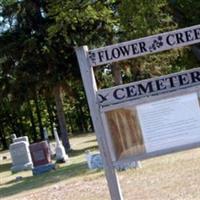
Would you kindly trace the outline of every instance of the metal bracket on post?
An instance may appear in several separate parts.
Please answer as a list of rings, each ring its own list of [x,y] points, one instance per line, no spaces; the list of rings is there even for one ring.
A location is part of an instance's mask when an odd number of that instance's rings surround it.
[[[104,164],[105,172],[106,177],[110,193],[111,199],[114,200],[123,200],[123,199],[119,182],[115,168],[114,168],[110,153],[108,144],[106,140],[105,133],[105,131],[100,111],[99,106],[97,103],[97,87],[93,69],[90,64],[88,58],[88,49],[87,45],[82,47],[76,48],[76,53],[78,60],[82,77],[83,82],[89,106],[90,112],[92,119],[99,146],[100,152],[102,156]]]

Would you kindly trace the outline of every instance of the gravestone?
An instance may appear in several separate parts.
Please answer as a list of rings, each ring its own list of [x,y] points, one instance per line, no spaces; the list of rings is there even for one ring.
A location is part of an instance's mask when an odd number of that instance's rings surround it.
[[[100,153],[91,153],[90,151],[86,151],[85,154],[86,154],[86,158],[89,170],[90,169],[103,169],[103,161],[101,156]]]
[[[17,137],[16,134],[12,134],[11,137],[13,143],[14,141]]]
[[[46,141],[42,141],[42,142],[31,144],[29,148],[30,148],[30,151],[34,167],[38,167],[37,166],[46,164],[51,163],[51,159],[49,150],[48,145]]]
[[[55,168],[55,166],[56,165],[52,164],[50,151],[49,152],[49,147],[47,141],[42,141],[42,142],[31,144],[29,148],[30,148],[31,155],[34,167],[32,171],[33,171],[33,175],[37,175],[41,174],[45,172],[47,172]]]
[[[53,157],[54,155],[54,153],[51,147],[50,141],[49,140],[47,128],[43,128],[43,130],[44,140],[47,141],[47,142],[51,156]]]
[[[56,153],[56,144],[51,142],[52,143],[49,143],[51,155],[53,157],[55,157]]]
[[[68,156],[65,152],[65,150],[61,142],[60,141],[56,128],[54,128],[54,134],[56,141],[56,150],[55,148],[56,154],[56,161],[59,162],[66,162],[68,158]]]
[[[103,169],[103,161],[101,156],[100,153],[96,153],[88,151],[86,151],[85,154],[89,170],[90,169]],[[138,168],[142,168],[141,162],[139,161],[133,161],[129,163],[121,163],[115,166],[116,169],[120,171],[129,169],[133,168],[137,169]]]
[[[20,142],[16,142],[10,145],[9,149],[10,151],[12,161],[12,165],[11,170],[12,172],[16,172],[25,170],[29,170],[33,168],[33,165],[29,149],[29,145],[28,143],[23,141],[18,141]]]
[[[28,146],[29,145],[29,141],[28,136],[21,136],[23,137],[13,138],[13,142],[16,143],[14,142],[18,142],[22,141],[27,142]]]
[[[43,130],[44,140],[48,142],[49,143],[48,133],[46,128],[43,128]]]
[[[132,168],[137,169],[143,168],[142,167],[142,165],[140,161],[131,161],[133,162],[129,162],[123,163],[123,162],[115,166],[115,168],[119,171],[121,171],[129,169],[134,169]]]

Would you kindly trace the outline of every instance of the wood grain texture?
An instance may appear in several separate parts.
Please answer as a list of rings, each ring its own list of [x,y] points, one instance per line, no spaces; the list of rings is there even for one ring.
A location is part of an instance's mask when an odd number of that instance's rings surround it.
[[[113,144],[115,155],[117,159],[121,159],[124,156],[128,154],[133,156],[136,155],[142,154],[144,151],[144,144],[141,132],[138,123],[136,112],[134,108],[129,109],[127,108],[121,108],[123,109],[118,109],[106,112],[107,121]]]

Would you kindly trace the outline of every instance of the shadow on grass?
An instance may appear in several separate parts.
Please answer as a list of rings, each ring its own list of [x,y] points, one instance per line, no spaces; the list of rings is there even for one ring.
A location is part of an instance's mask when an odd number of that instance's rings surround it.
[[[46,185],[54,183],[58,183],[60,181],[85,174],[91,174],[97,172],[95,171],[90,171],[87,166],[86,162],[80,162],[82,163],[72,164],[68,165],[57,169],[53,171],[36,176],[23,178],[23,179],[17,182],[13,181],[12,181],[8,184],[12,184],[13,185],[2,187],[4,188],[0,188],[0,196],[1,198],[11,196],[21,192],[33,189],[42,187]]]
[[[97,140],[95,139],[90,139],[92,140],[88,140],[82,143],[90,143],[97,142]]]
[[[12,164],[10,163],[3,163],[5,164],[0,164],[0,173],[7,171],[10,169]]]
[[[99,149],[98,148],[98,145],[93,145],[95,146],[90,147],[92,146],[80,149],[73,149],[68,153],[69,157],[72,157],[77,156],[81,154],[83,154],[88,150],[92,150],[90,151],[95,150]]]

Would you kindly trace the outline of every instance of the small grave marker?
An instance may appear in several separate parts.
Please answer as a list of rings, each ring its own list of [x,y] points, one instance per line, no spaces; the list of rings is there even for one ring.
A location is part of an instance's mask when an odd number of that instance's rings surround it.
[[[32,158],[34,167],[33,170],[32,169],[34,175],[38,175],[51,170],[55,168],[55,166],[51,161],[51,155],[49,150],[48,143],[46,141],[42,141],[42,142],[31,144],[30,147],[31,156]]]
[[[26,170],[31,170],[33,167],[33,165],[29,149],[29,144],[28,146],[27,142],[21,141],[17,142],[16,142],[10,145],[9,149],[10,151],[12,161],[12,165],[11,170],[12,172],[16,172]]]
[[[56,154],[56,161],[59,162],[66,162],[68,158],[68,156],[65,151],[64,147],[60,141],[56,128],[54,128],[54,134],[56,141],[56,146],[55,150]]]

